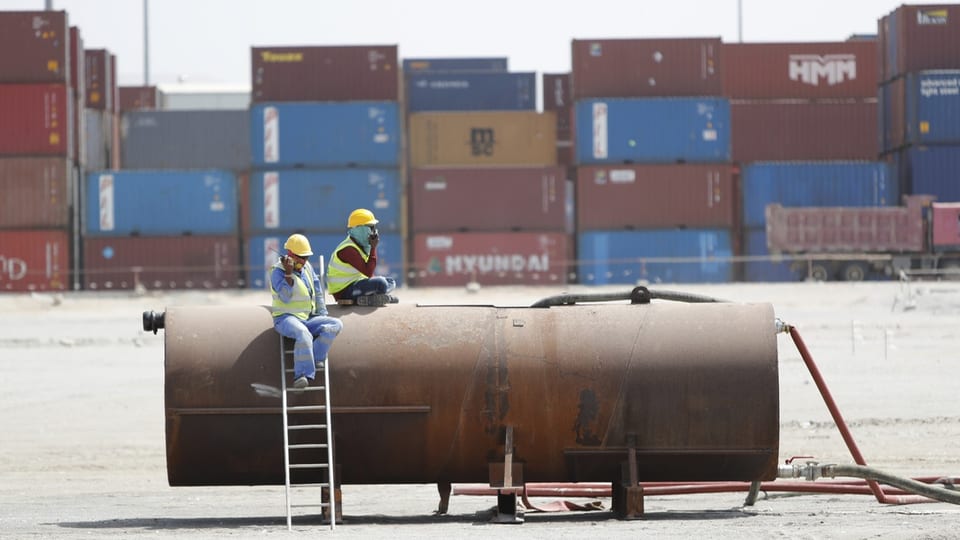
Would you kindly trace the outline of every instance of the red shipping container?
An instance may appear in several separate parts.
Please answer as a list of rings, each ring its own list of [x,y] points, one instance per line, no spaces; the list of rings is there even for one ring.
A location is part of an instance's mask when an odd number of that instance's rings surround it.
[[[89,290],[134,289],[138,283],[149,290],[160,289],[210,289],[233,288],[242,286],[242,280],[238,237],[220,236],[172,236],[168,237],[113,237],[87,238],[83,241],[84,251],[84,287]]]
[[[0,11],[0,83],[66,83],[70,76],[70,42],[67,12],[63,11]]]
[[[0,131],[0,155],[57,155],[71,157],[73,148],[72,139],[73,131],[71,94],[65,84],[13,84],[0,86],[0,117],[3,125]]]
[[[953,250],[960,248],[960,202],[952,202],[938,203],[936,202],[932,204],[932,243],[935,250],[947,248]]]
[[[723,95],[732,98],[770,99],[781,98],[876,98],[877,62],[878,49],[876,40],[865,41],[806,43],[742,43],[722,45]]]
[[[118,100],[119,112],[142,110],[153,110],[157,109],[159,105],[158,96],[158,90],[156,86],[122,86],[118,88],[119,97]]]
[[[105,49],[86,49],[85,54],[85,81],[86,107],[101,110],[110,110],[112,106],[112,80],[110,68],[110,53]]]
[[[484,285],[554,285],[566,283],[568,268],[571,263],[571,237],[561,233],[504,232],[500,233],[449,233],[445,234],[427,233],[414,235],[413,244],[412,283],[417,286],[463,286],[471,281]]]
[[[565,206],[567,195],[567,184],[563,167],[551,166],[547,167],[428,168],[413,169],[410,182],[411,229],[413,233],[456,231],[567,231]]]
[[[66,290],[69,285],[70,242],[66,231],[60,230],[35,230],[7,231],[0,230],[0,291],[15,292],[57,290]]]
[[[121,169],[121,137],[120,133],[121,129],[120,123],[121,117],[119,111],[119,87],[117,83],[117,59],[116,55],[111,54],[109,58],[110,74],[109,81],[110,79],[109,96],[110,94],[109,112],[111,131],[111,145],[112,153],[110,157],[110,167],[113,169]]]
[[[542,96],[543,110],[557,110],[561,109],[568,110],[573,106],[572,85],[572,75],[569,73],[555,73],[551,74],[545,73],[542,76]]]
[[[71,193],[73,169],[70,161],[65,158],[51,157],[47,158],[0,158],[0,229],[25,228],[67,228],[70,224]]]
[[[695,228],[729,228],[734,226],[736,192],[732,164],[652,164],[644,165],[580,166],[577,173],[576,202],[577,230],[642,229],[686,227]]]
[[[677,38],[673,39],[624,39],[572,40],[572,73],[573,95],[575,99],[615,97],[716,96],[721,95],[721,42],[720,38]]]
[[[941,5],[902,5],[885,17],[880,19],[878,25],[879,46],[883,55],[882,72],[882,80],[886,81],[913,72],[929,70],[960,68],[960,4]]]
[[[877,99],[860,100],[810,101],[795,100],[767,101],[731,101],[731,131],[732,157],[734,162],[809,160],[875,160],[878,154],[877,132]]]
[[[73,147],[72,151],[77,164],[83,169],[86,164],[86,149],[85,116],[84,112],[85,104],[85,57],[82,37],[78,27],[70,27],[70,86],[73,92],[72,110],[73,114]]]
[[[382,45],[378,46],[315,46],[251,47],[252,83],[252,102],[315,101],[397,101],[399,97],[399,76],[397,45]]]

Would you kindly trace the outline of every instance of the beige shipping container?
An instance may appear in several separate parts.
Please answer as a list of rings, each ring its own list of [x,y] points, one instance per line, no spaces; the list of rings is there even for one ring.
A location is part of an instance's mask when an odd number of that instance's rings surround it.
[[[495,112],[444,112],[411,114],[409,118],[409,135],[410,165],[416,167],[436,165],[450,166],[553,165],[557,164],[556,133],[556,117],[553,111],[540,113],[532,111],[499,111]]]

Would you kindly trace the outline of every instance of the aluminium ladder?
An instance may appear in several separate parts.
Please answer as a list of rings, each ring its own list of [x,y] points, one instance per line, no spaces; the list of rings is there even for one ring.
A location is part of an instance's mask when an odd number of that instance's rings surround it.
[[[323,372],[323,386],[309,386],[300,390],[287,385],[287,378],[292,379],[293,369],[292,365],[293,348],[285,345],[294,343],[291,338],[280,337],[281,365],[281,385],[283,428],[286,511],[287,528],[292,531],[291,494],[291,471],[301,469],[319,469],[326,472],[326,481],[311,484],[327,488],[327,502],[322,502],[318,505],[304,505],[321,507],[329,517],[331,530],[335,529],[336,519],[334,480],[334,468],[329,465],[333,463],[332,428],[330,403],[328,361],[316,369]],[[289,405],[288,394],[306,395],[312,392],[323,392],[324,400],[322,405]],[[290,423],[290,413],[320,413],[324,413],[325,419],[320,423]],[[320,433],[322,442],[306,442],[290,443],[290,432],[311,433]],[[307,450],[326,450],[323,461],[300,461],[316,454]]]

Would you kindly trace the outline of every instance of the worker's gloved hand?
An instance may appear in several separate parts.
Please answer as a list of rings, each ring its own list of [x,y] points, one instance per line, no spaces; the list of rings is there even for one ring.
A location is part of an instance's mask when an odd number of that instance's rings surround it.
[[[374,249],[378,246],[379,240],[379,235],[375,233],[371,233],[369,237],[369,241],[371,248],[371,250]]]
[[[283,267],[286,274],[290,274],[294,273],[295,269],[295,261],[291,256],[287,255],[283,257],[282,262]]]

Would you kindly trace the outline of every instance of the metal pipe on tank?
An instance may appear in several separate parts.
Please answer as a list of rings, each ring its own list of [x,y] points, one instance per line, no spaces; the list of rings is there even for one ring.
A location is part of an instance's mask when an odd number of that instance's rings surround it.
[[[345,327],[331,349],[329,369],[336,452],[342,484],[491,482],[491,467],[504,462],[506,432],[513,433],[512,461],[522,482],[606,482],[619,480],[631,444],[634,448],[640,481],[768,481],[776,477],[779,436],[779,403],[775,317],[770,304],[703,303],[699,304],[651,303],[647,304],[586,304],[545,307],[447,306],[392,305],[380,308],[330,306],[331,315],[341,318]],[[171,485],[279,485],[284,483],[280,395],[269,390],[280,386],[279,342],[267,307],[183,306],[144,316],[144,329],[165,329],[165,408],[168,480]],[[311,404],[320,397],[294,394],[297,404]],[[293,479],[294,483],[316,481],[306,473]]]

